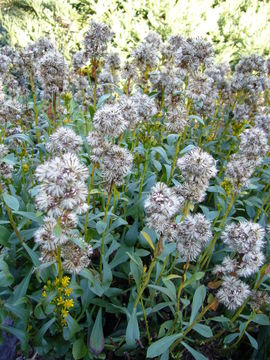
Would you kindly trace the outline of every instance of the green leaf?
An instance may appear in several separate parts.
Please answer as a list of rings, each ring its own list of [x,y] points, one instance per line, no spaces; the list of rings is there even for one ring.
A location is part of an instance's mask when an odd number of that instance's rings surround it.
[[[65,340],[70,340],[75,334],[81,330],[81,328],[77,321],[69,314],[65,317],[65,319],[67,323],[67,328],[65,327],[64,329],[63,336]]]
[[[87,348],[82,337],[74,342],[72,350],[72,354],[75,360],[78,360],[82,358],[86,355],[87,351]]]
[[[235,334],[230,334],[225,337],[224,340],[224,344],[228,344],[230,343],[239,336],[239,333],[233,333]]]
[[[270,321],[267,315],[263,314],[257,314],[253,317],[252,321],[258,324],[268,326],[266,325],[270,325]]]
[[[195,148],[195,146],[191,144],[187,146],[180,152],[180,154],[184,154],[190,151]]]
[[[192,328],[201,335],[207,338],[212,337],[213,335],[211,328],[208,326],[203,324],[199,324],[199,323],[197,324]]]
[[[62,235],[62,229],[60,224],[56,224],[53,229],[53,235],[58,238],[59,237]]]
[[[3,198],[7,206],[11,209],[15,211],[19,210],[19,202],[16,197],[12,196],[5,192],[4,194],[3,192]]]
[[[7,326],[0,324],[0,329],[11,334],[15,336],[23,343],[27,342],[26,341],[26,335],[25,331],[23,331],[19,329],[12,327]]]
[[[32,275],[33,271],[33,269],[32,267],[26,276],[25,276],[21,282],[16,288],[14,292],[13,299],[17,300],[18,299],[24,296],[25,296],[26,293],[29,285],[30,279]]]
[[[96,224],[96,229],[98,233],[98,234],[102,235],[106,228],[106,223],[105,225],[104,221],[98,221]]]
[[[155,250],[155,248],[151,238],[150,238],[149,234],[145,233],[147,232],[141,231],[141,234],[143,237],[147,242],[152,249]]]
[[[130,246],[136,245],[134,244],[136,243],[138,236],[138,221],[136,220],[129,228],[125,236],[125,243]]]
[[[206,289],[204,285],[200,285],[196,290],[193,299],[192,306],[192,310],[190,318],[190,324],[194,321],[199,310],[203,304],[203,302],[206,296]]]
[[[97,316],[91,333],[90,340],[90,349],[94,354],[96,356],[102,352],[104,348],[104,337],[102,323],[102,309],[99,309],[98,315]]]
[[[39,257],[37,253],[35,253],[31,248],[30,249],[26,243],[24,243],[22,244],[25,249],[30,257],[35,267],[38,267],[40,264]]]
[[[204,277],[204,274],[206,273],[202,272],[197,272],[191,276],[188,280],[186,280],[183,286],[183,288],[184,288],[194,282],[199,280]]]
[[[37,333],[34,339],[36,344],[41,344],[44,336],[47,331],[56,320],[56,318],[53,318],[51,319],[43,325]]]
[[[140,334],[139,329],[136,312],[136,309],[133,309],[133,311],[129,319],[126,331],[126,343],[131,346],[136,345],[136,340],[139,340],[140,338]]]
[[[247,336],[251,344],[254,349],[258,350],[258,344],[255,338],[251,336],[248,332],[245,332],[245,333]]]
[[[204,125],[204,123],[203,119],[196,115],[190,115],[187,117],[191,120],[194,119],[195,120],[201,124]]]
[[[203,355],[199,352],[194,349],[186,343],[185,342],[181,342],[182,345],[191,353],[195,360],[208,360],[208,358]]]
[[[109,265],[105,259],[104,257],[102,261],[103,263],[103,267],[102,284],[103,286],[109,288],[110,285],[112,281],[112,272]]]
[[[111,95],[110,93],[106,94],[105,94],[100,97],[97,104],[97,109],[99,109],[103,104]]]
[[[147,351],[147,357],[152,358],[159,356],[168,350],[173,343],[182,335],[180,334],[174,334],[176,335],[166,336],[151,344]]]

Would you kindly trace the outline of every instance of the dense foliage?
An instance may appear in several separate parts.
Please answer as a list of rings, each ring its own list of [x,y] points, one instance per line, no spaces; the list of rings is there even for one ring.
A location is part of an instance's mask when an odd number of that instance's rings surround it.
[[[108,46],[114,38],[112,30],[102,23],[91,22],[90,27],[84,35],[80,50],[72,55],[72,67],[50,41],[44,37],[20,49],[4,46],[0,52],[0,67],[2,87],[0,102],[1,130],[0,156],[1,196],[0,241],[0,313],[3,344],[2,351],[13,351],[16,343],[18,354],[45,359],[141,359],[145,358],[174,359],[228,359],[239,356],[254,359],[267,359],[269,355],[269,272],[269,218],[270,200],[269,138],[270,134],[269,89],[270,61],[258,55],[243,56],[232,72],[228,64],[214,64],[214,50],[211,44],[200,38],[187,38],[177,35],[162,41],[157,33],[151,33],[131,51],[128,62],[121,63],[118,52],[108,52]]]

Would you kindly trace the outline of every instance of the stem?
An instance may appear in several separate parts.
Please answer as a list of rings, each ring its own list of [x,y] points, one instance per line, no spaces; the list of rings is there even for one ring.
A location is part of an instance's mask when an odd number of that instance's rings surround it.
[[[150,266],[146,275],[146,277],[144,283],[141,288],[134,303],[134,304],[133,308],[136,309],[138,302],[139,302],[142,295],[149,282],[152,271],[156,263],[158,254],[162,243],[162,236],[160,236],[160,238],[154,252],[154,258],[150,265]]]
[[[171,353],[174,349],[183,339],[193,328],[202,318],[205,314],[213,305],[213,304],[216,300],[215,299],[203,309],[198,316],[192,323],[184,332],[182,336],[177,340],[175,342],[171,347],[170,350]]]
[[[35,124],[37,128],[38,126],[38,111],[36,97],[35,87],[33,78],[33,74],[31,72],[30,75],[30,80],[31,88],[32,92],[33,102],[35,117]],[[40,133],[38,128],[36,129],[37,143],[39,143]]]
[[[200,269],[202,269],[206,263],[210,260],[211,254],[218,238],[219,233],[216,233],[211,242],[210,242],[203,255],[201,261]],[[221,222],[219,225],[219,229],[222,229],[225,222],[227,218],[234,203],[236,197],[234,193],[233,193],[229,204],[228,206]]]
[[[56,120],[56,101],[57,101],[56,97],[56,93],[54,93],[53,96],[53,111],[54,127],[54,132],[56,129],[56,125],[57,127]]]
[[[141,198],[143,186],[144,181],[148,166],[148,162],[149,160],[148,156],[148,152],[147,150],[145,158],[143,171],[140,183],[139,190],[139,201]]]
[[[90,199],[90,195],[93,183],[94,174],[95,170],[95,164],[93,164],[92,169],[90,180],[88,188],[88,192],[87,203],[88,207],[85,218],[84,232],[85,238],[86,243],[87,241],[87,229],[88,225],[89,211]]]
[[[176,145],[175,150],[174,157],[172,165],[170,174],[168,182],[168,186],[170,185],[174,171],[176,164],[179,151],[181,142],[181,138],[179,135]]]
[[[105,230],[103,231],[102,238],[101,250],[100,257],[100,275],[102,272],[102,262],[104,251],[105,242],[105,238],[107,223],[107,215],[111,198],[113,185],[113,181],[110,186],[107,203],[105,210],[104,219],[105,226]]]
[[[267,196],[265,198],[262,205],[261,206],[257,212],[257,213],[254,219],[254,222],[256,222],[262,212],[264,208],[264,207],[269,200],[270,198],[270,191]]]
[[[59,244],[57,247],[56,254],[56,259],[57,265],[58,277],[61,284],[63,272],[61,257],[61,247]]]
[[[149,346],[151,343],[151,339],[149,329],[147,318],[143,302],[142,297],[140,300],[143,312],[145,324],[146,325],[146,329],[148,341]]]
[[[155,285],[158,285],[160,281],[166,267],[170,255],[167,255],[167,256],[164,261],[162,268],[158,277],[155,283]],[[156,289],[153,289],[153,291],[150,298],[149,307],[151,307],[153,301],[156,293]]]
[[[170,333],[171,335],[174,331],[177,321],[178,316],[180,309],[180,302],[181,294],[184,286],[185,280],[186,282],[186,277],[187,271],[189,267],[189,261],[187,261],[184,266],[184,270],[180,284],[179,288],[178,289],[177,296],[176,309],[174,321],[171,330],[170,328]]]

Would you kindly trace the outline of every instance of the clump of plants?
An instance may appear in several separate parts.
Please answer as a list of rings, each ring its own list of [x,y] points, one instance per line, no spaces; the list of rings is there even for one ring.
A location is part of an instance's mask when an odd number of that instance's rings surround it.
[[[46,359],[190,359],[226,359],[245,354],[260,359],[267,358],[267,339],[270,327],[269,265],[270,147],[269,61],[258,55],[243,56],[232,73],[229,65],[215,63],[213,46],[200,38],[185,38],[180,35],[169,37],[164,43],[157,33],[149,33],[124,62],[111,44],[114,35],[107,25],[92,21],[79,51],[72,54],[72,64],[68,63],[50,40],[42,38],[22,49],[3,47],[0,52],[1,93],[0,104],[1,127],[0,162],[1,185],[0,254],[0,308],[2,339],[13,338],[18,354]]]

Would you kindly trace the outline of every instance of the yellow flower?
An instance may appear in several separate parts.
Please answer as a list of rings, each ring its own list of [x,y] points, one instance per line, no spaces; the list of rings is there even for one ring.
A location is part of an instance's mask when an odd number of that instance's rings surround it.
[[[68,311],[66,309],[62,309],[62,311],[61,312],[63,317],[66,317],[68,315]]]
[[[64,299],[63,301],[62,297],[58,296],[60,297],[56,298],[57,304],[57,306],[59,306],[63,304],[64,304]]]
[[[71,119],[69,118],[66,118],[66,120],[65,118],[63,122],[64,124],[71,123]]]
[[[70,279],[68,276],[64,276],[62,280],[62,286],[65,288],[69,285]]]
[[[60,281],[59,282],[59,278],[56,278],[54,284],[55,286],[59,285]]]
[[[45,297],[43,298],[47,297],[47,295],[46,291],[43,291],[42,293],[42,297]]]
[[[66,296],[70,296],[70,295],[72,292],[72,288],[67,289],[65,290],[65,294]]]
[[[74,306],[74,302],[73,299],[67,299],[69,300],[65,300],[64,305],[65,308],[68,309],[69,309],[69,308]]]
[[[22,167],[23,171],[26,172],[29,170],[29,165],[27,164],[23,164]]]

